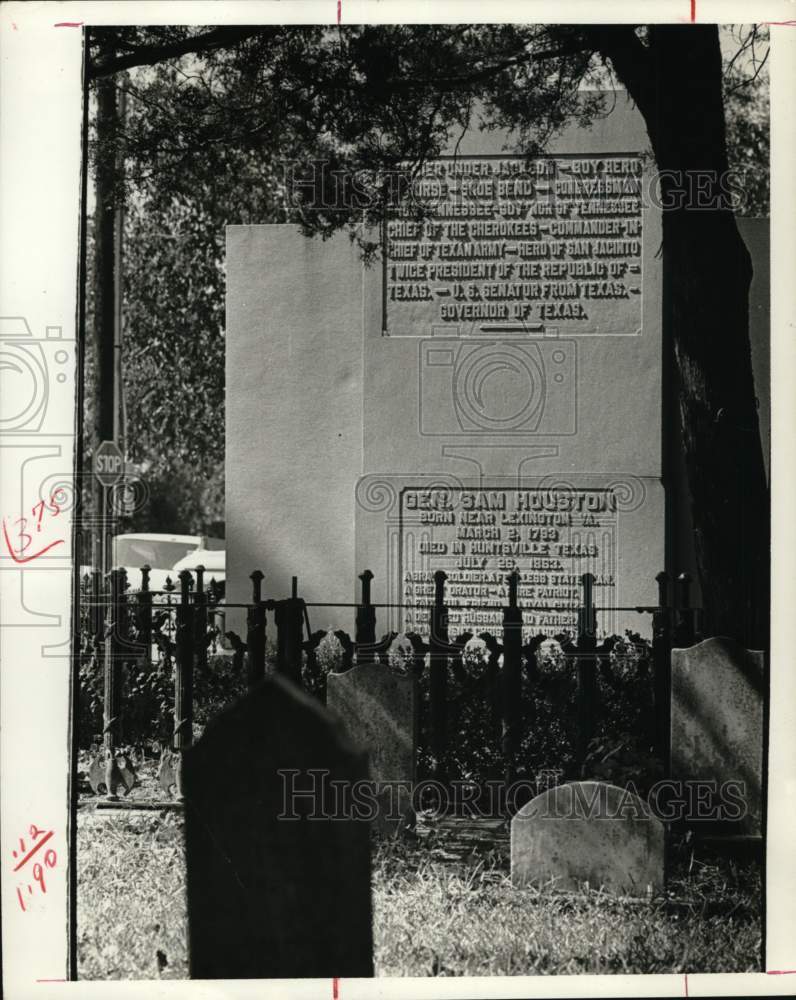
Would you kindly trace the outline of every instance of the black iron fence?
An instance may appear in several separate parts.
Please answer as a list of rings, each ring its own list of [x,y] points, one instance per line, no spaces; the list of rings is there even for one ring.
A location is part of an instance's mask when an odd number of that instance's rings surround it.
[[[124,569],[84,578],[81,596],[83,656],[104,667],[102,758],[95,771],[110,796],[121,785],[116,760],[123,738],[124,719],[134,710],[134,694],[123,704],[121,678],[128,667],[171,674],[174,694],[170,736],[162,762],[162,786],[181,793],[180,754],[193,741],[194,677],[207,668],[208,654],[225,641],[230,677],[245,677],[248,689],[257,685],[271,669],[324,698],[325,683],[318,650],[328,631],[310,629],[309,610],[320,607],[355,609],[355,632],[335,631],[340,653],[334,669],[342,671],[356,664],[387,662],[399,634],[391,631],[378,638],[378,611],[403,606],[372,603],[370,570],[360,574],[361,599],[358,605],[315,604],[301,599],[294,576],[291,597],[277,601],[263,596],[263,573],[252,572],[252,600],[247,605],[226,605],[214,580],[206,585],[202,568],[180,573],[177,586],[170,581],[158,592],[149,589],[149,570],[142,568],[140,586],[131,591]],[[690,604],[691,577],[683,573],[673,584],[667,573],[657,574],[658,602],[655,606],[597,607],[594,603],[594,576],[582,575],[576,634],[537,635],[524,642],[523,613],[548,609],[521,607],[518,601],[520,575],[516,571],[507,578],[508,602],[502,610],[502,637],[486,632],[450,635],[445,572],[436,571],[434,603],[422,607],[428,617],[426,634],[406,633],[411,650],[409,670],[424,683],[424,736],[435,779],[446,783],[453,754],[451,716],[461,712],[451,691],[466,674],[464,662],[470,641],[477,638],[488,654],[481,685],[483,714],[498,737],[504,780],[510,783],[518,772],[520,747],[528,721],[523,689],[538,682],[537,653],[545,641],[553,638],[574,672],[574,759],[581,768],[588,757],[599,706],[598,678],[611,677],[610,662],[618,637],[598,638],[600,614],[619,611],[651,615],[652,639],[643,652],[651,696],[648,719],[650,746],[663,764],[669,759],[670,655],[672,645],[687,646],[696,641],[699,611]],[[225,613],[232,607],[246,609],[246,636],[224,631]],[[485,606],[473,604],[470,611],[484,610]]]

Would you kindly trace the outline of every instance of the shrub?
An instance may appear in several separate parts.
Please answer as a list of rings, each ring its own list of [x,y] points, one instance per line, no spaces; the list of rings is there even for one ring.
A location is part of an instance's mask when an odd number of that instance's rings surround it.
[[[521,727],[516,778],[534,782],[540,790],[550,783],[551,774],[558,781],[588,777],[619,782],[632,779],[642,791],[660,775],[661,762],[654,757],[650,743],[654,731],[649,642],[629,632],[623,637],[609,637],[598,646],[597,689],[593,735],[585,761],[578,760],[577,665],[564,648],[568,636],[546,639],[527,647],[521,675],[520,713]],[[502,694],[499,662],[491,661],[485,642],[476,636],[463,646],[461,662],[448,668],[448,755],[445,763],[449,779],[481,783],[503,780],[505,761],[502,744]],[[433,778],[438,773],[430,726],[429,666],[419,676],[420,724],[418,779]]]
[[[152,664],[144,658],[124,660],[119,665],[118,681],[121,710],[120,732],[122,743],[133,744],[152,742],[171,743],[174,720],[174,660],[162,654]],[[194,670],[194,721],[203,727],[209,719],[245,693],[245,676],[243,670],[234,670],[232,657],[226,654],[210,652],[205,666]],[[99,654],[87,652],[81,659],[80,676],[80,712],[79,727],[81,747],[88,747],[103,727],[104,667]]]

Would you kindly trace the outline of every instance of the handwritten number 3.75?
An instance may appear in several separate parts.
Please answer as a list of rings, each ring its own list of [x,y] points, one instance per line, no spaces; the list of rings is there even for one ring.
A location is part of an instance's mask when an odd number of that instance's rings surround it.
[[[31,554],[28,550],[34,541],[34,532],[38,534],[42,529],[42,522],[46,514],[50,518],[57,517],[62,511],[62,505],[66,499],[66,494],[63,488],[59,487],[52,493],[47,501],[41,500],[33,506],[31,511],[32,519],[25,516],[17,518],[13,525],[17,529],[13,534],[18,537],[18,541],[13,544],[5,518],[3,522],[3,530],[6,546],[14,561],[19,563],[31,561],[57,545],[63,543],[64,539],[59,539],[50,543]]]

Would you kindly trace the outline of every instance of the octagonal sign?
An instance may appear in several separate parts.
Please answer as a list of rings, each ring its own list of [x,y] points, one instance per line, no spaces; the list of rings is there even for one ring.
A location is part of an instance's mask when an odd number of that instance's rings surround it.
[[[110,487],[116,484],[121,477],[124,470],[124,461],[122,453],[115,441],[108,440],[101,442],[93,455],[93,472],[101,484],[106,487]]]

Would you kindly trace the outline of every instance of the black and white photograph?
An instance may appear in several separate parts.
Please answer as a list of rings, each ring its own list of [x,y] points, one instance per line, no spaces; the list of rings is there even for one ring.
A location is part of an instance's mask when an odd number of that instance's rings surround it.
[[[571,996],[790,994],[796,985],[793,933],[794,687],[789,642],[790,478],[793,291],[780,261],[793,260],[792,176],[776,170],[794,134],[771,110],[788,7],[773,3],[765,21],[739,23],[688,0],[642,24],[627,4],[615,21],[520,5],[436,19],[339,1],[317,10],[270,4],[30,4],[6,5],[4,80],[24,68],[17,40],[46,21],[71,89],[63,114],[41,97],[43,121],[1,129],[8,276],[0,286],[3,660],[3,950],[10,998],[127,981],[166,992],[186,980],[218,980],[221,997],[255,980],[287,995],[297,979],[316,997],[405,996],[433,977],[430,995],[493,996],[540,996],[561,975]],[[16,275],[42,260],[28,305]],[[17,224],[13,203],[28,184],[35,210]],[[35,962],[36,942],[54,933],[63,942]],[[779,111],[793,100],[792,75],[779,82]],[[35,153],[8,152],[30,129]],[[64,177],[66,199],[36,177]],[[44,154],[71,142],[60,167]],[[48,249],[47,218],[64,231]]]

